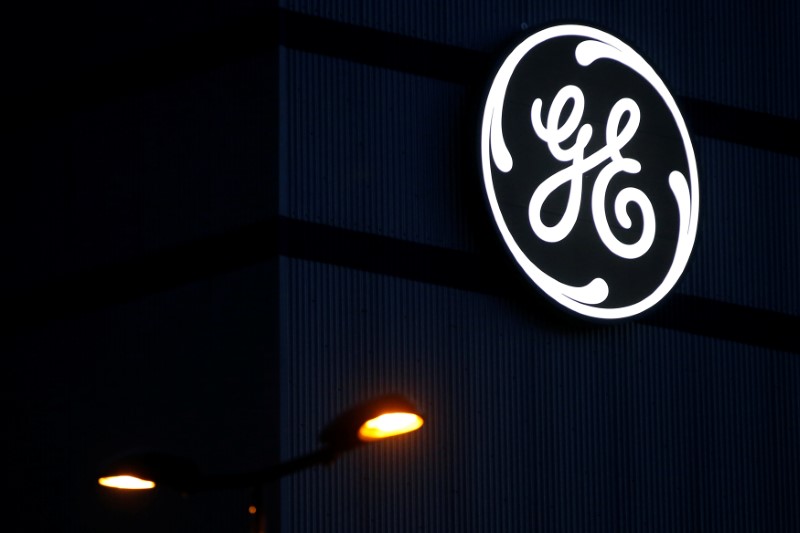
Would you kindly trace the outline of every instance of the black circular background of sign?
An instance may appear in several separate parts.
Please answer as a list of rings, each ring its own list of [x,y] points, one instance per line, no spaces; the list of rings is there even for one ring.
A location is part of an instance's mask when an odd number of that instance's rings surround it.
[[[588,37],[562,36],[538,44],[523,57],[511,76],[504,101],[502,125],[505,141],[514,163],[510,172],[504,174],[492,162],[492,180],[502,216],[515,241],[527,257],[546,274],[565,284],[581,287],[599,276],[609,284],[609,296],[597,308],[619,308],[640,302],[661,284],[673,262],[679,234],[678,206],[668,180],[671,171],[678,171],[688,178],[690,171],[683,140],[672,113],[655,88],[637,72],[615,60],[599,59],[588,66],[581,66],[575,59],[575,48]],[[585,173],[578,221],[569,235],[558,243],[543,242],[532,231],[528,218],[528,205],[535,189],[547,178],[571,164],[555,159],[544,142],[534,132],[531,122],[531,106],[537,97],[543,100],[541,118],[545,124],[550,106],[559,90],[566,85],[576,85],[585,96],[585,109],[580,124],[590,124],[594,131],[584,154],[585,159],[605,145],[605,131],[610,109],[623,97],[634,99],[641,111],[641,122],[634,136],[621,150],[622,157],[637,159],[643,166],[638,174],[619,173],[611,179],[605,198],[606,216],[612,232],[621,242],[634,243],[641,237],[643,222],[639,207],[630,203],[627,211],[633,223],[627,230],[618,223],[614,214],[614,199],[623,188],[630,187],[641,189],[652,203],[656,221],[656,234],[652,247],[639,259],[624,259],[609,251],[599,237],[592,218],[591,195],[595,179],[609,159]],[[550,227],[558,222],[565,210],[569,189],[567,182],[551,194],[542,209],[542,221]],[[575,144],[576,133],[560,145],[567,148]],[[562,122],[571,108],[569,103],[562,114]],[[620,126],[620,130],[630,117],[624,114]]]

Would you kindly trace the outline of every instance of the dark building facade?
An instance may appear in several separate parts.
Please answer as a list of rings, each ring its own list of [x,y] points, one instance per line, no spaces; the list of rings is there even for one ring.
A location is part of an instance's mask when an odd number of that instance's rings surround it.
[[[350,405],[384,393],[403,393],[422,410],[427,424],[417,433],[352,451],[331,465],[304,471],[267,488],[263,498],[271,531],[539,531],[790,532],[800,530],[800,185],[800,8],[793,2],[456,2],[343,2],[186,3],[24,8],[14,13],[10,73],[9,161],[3,225],[6,319],[1,342],[12,392],[6,432],[10,466],[9,531],[246,531],[249,491],[114,493],[96,486],[96,474],[111,459],[134,451],[157,450],[189,457],[207,472],[235,472],[270,465],[315,449],[319,430]],[[481,102],[497,62],[509,45],[545,26],[568,22],[598,27],[629,43],[657,70],[675,96],[692,136],[699,174],[700,217],[694,251],[677,286],[661,303],[640,316],[618,322],[586,321],[565,312],[524,279],[497,236],[484,196],[478,151]]]

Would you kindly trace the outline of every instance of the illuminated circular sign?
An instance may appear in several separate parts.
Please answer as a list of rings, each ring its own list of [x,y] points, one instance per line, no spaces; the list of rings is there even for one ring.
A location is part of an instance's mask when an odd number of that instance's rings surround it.
[[[480,134],[482,175],[489,206],[502,239],[522,270],[546,295],[575,313],[598,319],[619,319],[634,316],[654,306],[675,286],[687,263],[695,241],[699,212],[697,167],[688,131],[673,97],[652,67],[633,48],[599,29],[576,25],[560,25],[540,31],[523,40],[510,52],[496,72],[486,98]]]

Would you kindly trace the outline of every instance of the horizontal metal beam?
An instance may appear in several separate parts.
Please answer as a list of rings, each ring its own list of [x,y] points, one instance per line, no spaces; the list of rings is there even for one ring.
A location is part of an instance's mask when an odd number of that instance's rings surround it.
[[[578,320],[556,310],[518,275],[503,250],[488,248],[476,253],[449,249],[298,220],[281,217],[244,228],[239,231],[149,256],[133,262],[68,277],[40,288],[8,296],[6,308],[12,310],[11,318],[2,325],[7,334],[38,326],[51,319],[101,308],[244,267],[283,257],[312,261],[468,291],[495,295],[512,301],[539,323],[565,331],[603,326]],[[673,294],[653,310],[637,319],[638,323],[789,352],[800,353],[795,333],[800,330],[800,317],[787,314],[682,294]]]

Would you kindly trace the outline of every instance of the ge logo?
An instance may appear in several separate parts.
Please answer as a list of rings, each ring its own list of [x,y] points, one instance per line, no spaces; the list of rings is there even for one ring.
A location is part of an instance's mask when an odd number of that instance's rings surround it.
[[[652,67],[628,45],[607,33],[586,26],[567,25],[551,27],[526,38],[512,50],[498,69],[486,97],[481,130],[481,159],[483,180],[490,209],[502,239],[525,274],[549,297],[576,313],[599,319],[618,319],[634,316],[654,306],[674,287],[685,268],[694,245],[699,213],[697,167],[688,131],[673,97]]]

